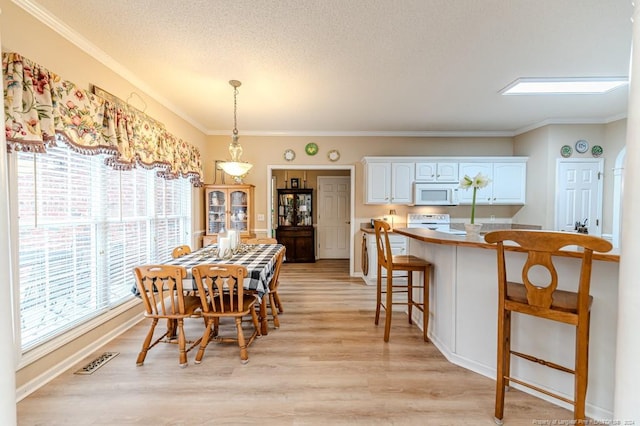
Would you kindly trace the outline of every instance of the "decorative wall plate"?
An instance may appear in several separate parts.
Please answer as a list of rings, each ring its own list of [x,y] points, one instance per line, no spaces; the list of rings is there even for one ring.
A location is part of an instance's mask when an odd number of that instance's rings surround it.
[[[579,140],[575,143],[575,148],[578,153],[584,153],[588,151],[589,145],[587,141],[583,139]]]
[[[600,157],[603,153],[603,148],[599,145],[594,145],[592,148],[591,152],[594,158],[595,157]]]
[[[332,150],[328,152],[327,156],[330,161],[334,162],[340,159],[340,154],[338,150]]]
[[[572,148],[568,145],[563,145],[560,151],[562,157],[567,158],[571,156],[572,152]]]
[[[317,154],[318,152],[318,145],[315,143],[308,143],[305,147],[305,151],[308,155],[312,156]]]
[[[286,161],[292,161],[294,160],[296,155],[294,151],[291,149],[287,149],[286,151],[285,149],[283,156]]]

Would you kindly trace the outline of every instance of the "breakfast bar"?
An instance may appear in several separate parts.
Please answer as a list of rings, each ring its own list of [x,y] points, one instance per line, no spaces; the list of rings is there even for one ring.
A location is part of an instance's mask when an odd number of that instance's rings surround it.
[[[394,228],[395,233],[409,237],[409,253],[420,257],[434,264],[431,286],[429,330],[428,334],[432,342],[450,362],[494,379],[496,375],[497,309],[498,296],[496,247],[485,242],[483,236],[454,235],[426,229]],[[613,419],[614,387],[614,368],[616,341],[619,251],[615,250],[608,253],[594,253],[591,287],[592,304],[589,356],[589,383],[587,395],[587,416],[597,419]],[[573,327],[551,321],[537,320],[516,315],[514,319],[512,345],[538,354],[542,358],[564,365],[572,365],[574,356]],[[512,374],[538,384],[541,388],[571,397],[573,393],[573,376],[559,371],[547,369],[514,357],[512,361]],[[580,252],[568,249],[558,252],[554,260],[560,277],[578,277]],[[507,255],[513,258],[507,273],[519,275],[526,256],[515,247],[507,247]],[[557,400],[524,388],[513,386],[557,404]],[[412,320],[421,325],[421,319],[417,314]],[[568,409],[573,409],[568,404],[560,403]]]

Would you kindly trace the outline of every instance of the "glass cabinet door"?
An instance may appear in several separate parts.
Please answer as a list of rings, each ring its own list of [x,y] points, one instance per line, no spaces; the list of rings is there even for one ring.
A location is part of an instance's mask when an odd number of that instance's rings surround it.
[[[207,231],[208,234],[216,234],[220,232],[225,228],[227,207],[226,192],[217,190],[213,190],[208,193],[208,211],[209,219],[208,217],[209,228]]]
[[[289,226],[294,225],[295,213],[294,194],[280,194],[278,212],[278,216],[279,220],[278,224],[282,226]]]
[[[279,190],[278,197],[278,226],[313,226],[312,205],[312,197],[311,190],[299,189],[293,189],[289,190]]]
[[[311,194],[296,194],[296,203],[297,217],[295,223],[298,226],[307,226],[312,225],[311,199]]]
[[[246,191],[242,190],[230,191],[230,223],[229,225],[230,229],[241,231],[248,231],[248,195]]]

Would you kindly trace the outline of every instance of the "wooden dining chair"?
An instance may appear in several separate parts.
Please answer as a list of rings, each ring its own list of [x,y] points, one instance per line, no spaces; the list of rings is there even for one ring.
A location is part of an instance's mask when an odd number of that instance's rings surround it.
[[[248,353],[247,348],[260,333],[258,318],[255,307],[258,300],[257,296],[245,292],[243,288],[244,277],[248,274],[246,267],[238,265],[212,264],[203,264],[193,267],[192,273],[198,289],[202,307],[202,314],[206,321],[207,325],[201,340],[199,349],[195,359],[195,363],[200,363],[208,344],[212,339],[221,342],[236,341],[240,349],[240,356],[242,363],[248,363]],[[216,335],[220,319],[230,317],[235,320],[236,330],[236,338],[226,338]],[[245,339],[242,327],[242,318],[246,315],[251,315],[254,330],[249,339]]]
[[[282,266],[286,249],[283,249],[278,253],[274,269],[274,273],[269,284],[269,290],[268,297],[272,320],[275,328],[279,328],[280,324],[278,315],[284,312],[278,292],[280,270]]]
[[[276,244],[279,242],[274,238],[261,237],[257,238],[251,238],[246,240],[245,243],[248,244],[252,245],[259,244]]]
[[[384,342],[389,341],[393,305],[402,304],[407,306],[408,322],[412,325],[412,308],[415,307],[423,313],[423,340],[428,342],[429,296],[429,282],[432,266],[430,262],[412,255],[393,255],[388,234],[391,226],[385,221],[375,220],[374,225],[376,236],[377,254],[377,296],[375,322],[378,326],[381,308],[385,309],[385,321]],[[394,283],[393,271],[407,271],[407,283]],[[413,272],[423,272],[423,285],[417,285],[413,284]],[[413,289],[423,289],[423,301],[414,300]],[[393,301],[393,295],[400,293],[406,293],[406,301]],[[383,267],[387,272],[385,289],[382,286],[382,271]],[[386,296],[385,301],[382,300],[382,295]]]
[[[191,250],[190,246],[186,245],[182,245],[174,248],[172,252],[172,258],[174,258],[175,259],[185,255],[190,254],[192,250]]]
[[[505,389],[512,382],[526,387],[574,405],[574,420],[585,421],[585,403],[588,381],[588,350],[590,319],[590,311],[593,297],[589,295],[593,252],[608,252],[612,247],[611,243],[599,237],[574,233],[524,230],[501,230],[487,233],[484,239],[489,243],[497,243],[498,287],[498,327],[495,417],[496,423],[502,424],[504,412]],[[533,355],[513,350],[511,346],[511,312],[531,315],[536,317],[568,324],[575,327],[575,361],[572,369],[537,357]],[[510,365],[511,355],[574,375],[574,394],[572,400],[510,376]],[[581,267],[579,277],[562,277],[564,290],[559,289],[559,277],[553,262],[553,254],[566,246],[575,246],[579,248]],[[523,251],[527,254],[526,261],[516,282],[508,279],[505,251],[505,241],[514,242],[519,246],[518,251]]]
[[[185,318],[196,316],[201,305],[199,296],[184,296],[182,279],[186,276],[186,269],[180,266],[162,265],[149,265],[136,267],[134,272],[139,293],[145,307],[145,316],[152,320],[151,326],[146,336],[137,359],[137,365],[142,366],[149,350],[160,342],[171,343],[176,343],[175,337],[177,332],[177,342],[179,349],[179,364],[182,368],[187,366],[187,352],[197,345],[201,341],[189,342],[193,344],[188,348],[183,326]],[[152,343],[155,329],[159,319],[167,319],[167,331]]]

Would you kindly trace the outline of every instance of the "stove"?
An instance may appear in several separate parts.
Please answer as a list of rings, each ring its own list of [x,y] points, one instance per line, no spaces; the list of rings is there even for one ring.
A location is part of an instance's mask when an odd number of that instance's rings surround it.
[[[416,214],[410,213],[407,217],[407,228],[415,228],[428,229],[440,232],[457,235],[466,235],[465,231],[453,229],[450,228],[450,218],[449,214]]]

